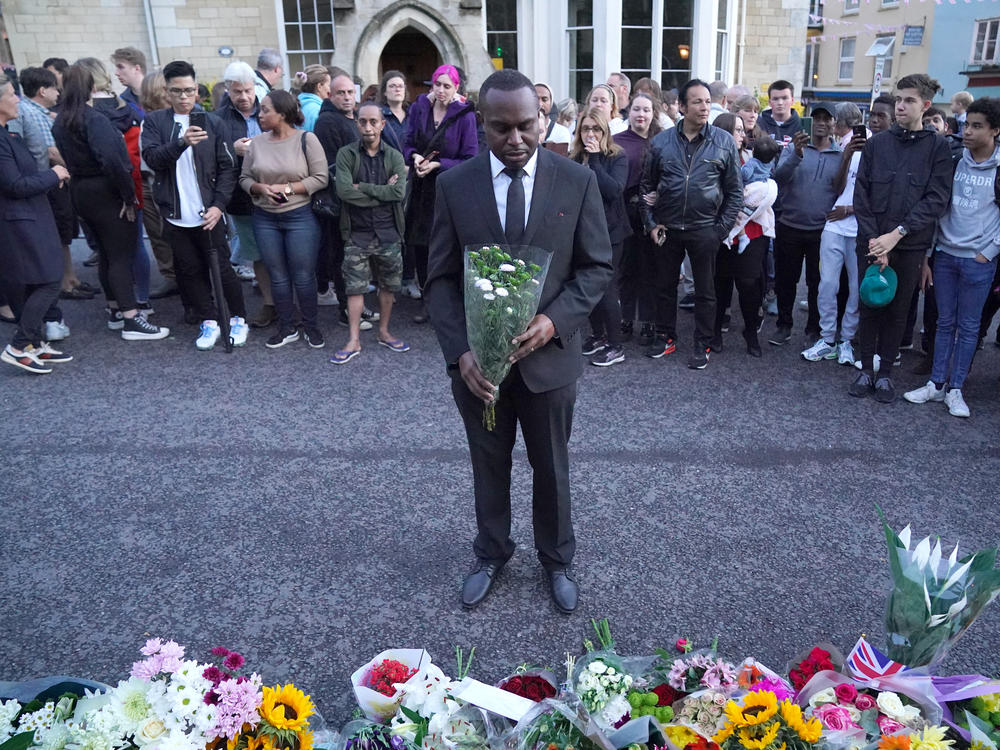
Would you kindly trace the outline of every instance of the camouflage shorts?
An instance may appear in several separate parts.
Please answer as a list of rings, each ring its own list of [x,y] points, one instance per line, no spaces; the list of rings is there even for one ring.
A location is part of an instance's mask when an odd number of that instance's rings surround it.
[[[348,244],[345,248],[343,270],[347,295],[365,294],[374,269],[375,279],[380,290],[396,292],[401,289],[402,266],[401,243],[397,242],[383,247],[376,241],[366,248]]]

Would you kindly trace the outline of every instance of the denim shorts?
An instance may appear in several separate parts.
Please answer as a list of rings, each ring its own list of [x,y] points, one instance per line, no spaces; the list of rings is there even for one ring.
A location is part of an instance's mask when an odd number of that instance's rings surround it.
[[[364,294],[367,290],[374,266],[378,286],[380,290],[395,292],[401,290],[402,266],[401,242],[395,242],[383,247],[376,238],[366,249],[349,244],[345,247],[343,270],[346,292],[349,296]]]

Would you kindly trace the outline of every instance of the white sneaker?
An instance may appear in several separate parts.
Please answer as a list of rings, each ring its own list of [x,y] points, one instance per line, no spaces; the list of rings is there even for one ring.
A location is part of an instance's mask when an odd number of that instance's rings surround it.
[[[242,280],[255,280],[255,273],[252,266],[253,265],[242,264],[238,265],[234,265],[233,269],[238,278]]]
[[[401,288],[400,295],[413,299],[422,299],[422,294],[415,281],[410,281]]]
[[[837,357],[837,348],[835,344],[827,343],[824,339],[820,338],[814,345],[805,351],[801,352],[801,356],[805,359],[813,362]]]
[[[198,350],[204,351],[211,350],[220,338],[220,328],[217,322],[213,320],[206,320],[202,322],[200,334],[195,343]]]
[[[234,347],[240,347],[246,344],[248,333],[248,327],[243,317],[234,316],[230,320],[230,336]]]
[[[940,402],[946,400],[945,388],[942,386],[939,390],[932,381],[928,381],[925,385],[917,389],[904,393],[904,399],[910,403],[921,404],[930,401]]]
[[[854,363],[855,359],[852,344],[848,341],[842,341],[839,346],[838,360],[838,364],[845,365],[850,365]]]
[[[960,389],[951,389],[945,395],[943,400],[952,416],[966,418],[970,416],[970,411],[963,397]]]
[[[335,291],[331,285],[327,290],[327,291],[317,295],[317,304],[320,306],[334,306],[338,305],[338,299]]]
[[[63,320],[59,321],[49,321],[45,322],[44,331],[44,339],[47,341],[58,341],[70,337],[70,330]]]

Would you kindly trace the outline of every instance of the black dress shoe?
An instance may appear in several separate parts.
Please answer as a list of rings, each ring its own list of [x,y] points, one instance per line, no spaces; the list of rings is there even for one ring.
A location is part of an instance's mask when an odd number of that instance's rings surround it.
[[[849,387],[848,392],[850,396],[861,398],[874,394],[874,386],[872,377],[863,371]]]
[[[463,607],[472,609],[485,599],[503,566],[497,563],[478,560],[475,569],[464,579],[461,596]]]
[[[752,329],[748,329],[744,334],[748,354],[753,357],[758,358],[762,358],[762,351],[756,331]]]
[[[553,601],[557,609],[566,614],[572,613],[576,609],[578,602],[578,586],[568,569],[548,570],[548,574]]]

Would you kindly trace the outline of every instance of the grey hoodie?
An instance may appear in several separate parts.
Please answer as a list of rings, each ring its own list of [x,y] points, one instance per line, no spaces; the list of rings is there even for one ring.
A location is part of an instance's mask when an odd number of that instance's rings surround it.
[[[838,172],[843,153],[836,141],[831,141],[831,145],[821,151],[810,143],[803,150],[803,158],[798,157],[792,145],[787,145],[779,158],[778,165],[774,172],[774,177],[779,187],[779,202],[775,208],[776,219],[779,223],[802,230],[821,230],[825,226],[827,213],[832,209],[838,195],[835,191],[833,182]]]
[[[997,147],[989,158],[979,164],[974,161],[968,149],[964,150],[955,170],[951,199],[947,212],[940,220],[937,244],[937,249],[957,257],[972,258],[981,253],[991,261],[1000,254],[1000,210],[995,203],[994,183],[1000,161],[1000,147]]]

